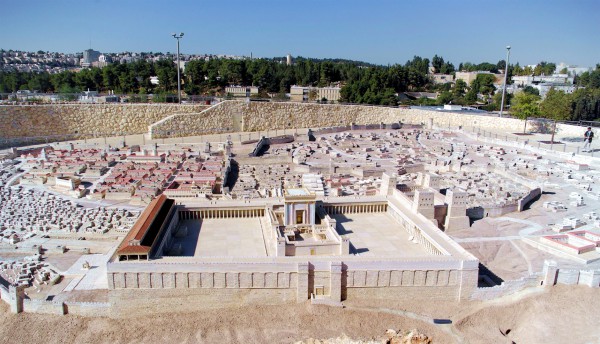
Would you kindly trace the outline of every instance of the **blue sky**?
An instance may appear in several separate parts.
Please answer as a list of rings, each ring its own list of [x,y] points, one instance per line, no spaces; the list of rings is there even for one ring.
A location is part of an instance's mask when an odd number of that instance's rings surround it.
[[[545,1],[539,0],[519,0],[489,1],[485,0],[443,1],[439,0],[407,1],[302,0],[298,1],[235,0],[219,1],[192,0],[168,1],[144,0],[46,1],[31,0],[27,1],[4,1],[0,9],[0,48],[34,51],[80,52],[90,47],[103,52],[137,51],[175,51],[176,43],[170,32],[185,32],[180,48],[183,53],[202,53],[248,55],[252,52],[255,57],[283,56],[289,52],[294,56],[344,58],[383,64],[403,63],[415,55],[431,58],[435,53],[456,64],[460,62],[495,62],[506,57],[505,45],[512,45],[511,62],[517,61],[523,64],[534,64],[540,61],[561,62],[583,66],[593,66],[600,61],[600,24],[598,20],[600,0]]]

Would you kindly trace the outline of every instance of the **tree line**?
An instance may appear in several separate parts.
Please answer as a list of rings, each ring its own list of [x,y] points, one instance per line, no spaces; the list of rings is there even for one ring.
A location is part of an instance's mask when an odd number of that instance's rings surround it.
[[[431,81],[428,74],[430,62],[436,72],[450,74],[455,72],[455,66],[437,55],[431,60],[417,56],[403,64],[388,66],[374,65],[363,62],[338,59],[313,59],[298,57],[290,67],[284,63],[282,58],[242,60],[218,59],[189,61],[182,76],[183,90],[190,95],[222,95],[226,85],[257,85],[262,91],[264,96],[268,93],[288,93],[291,85],[314,86],[320,87],[338,83],[344,85],[342,92],[343,100],[347,102],[387,105],[398,104],[397,93],[407,91],[436,91],[436,87]],[[35,90],[46,93],[74,93],[89,89],[103,92],[112,91],[116,93],[139,94],[174,92],[177,87],[177,70],[171,58],[153,62],[143,60],[126,64],[114,63],[102,68],[87,68],[77,72],[69,71],[54,74],[50,73],[0,72],[0,93],[9,93],[21,90]],[[150,76],[158,76],[159,85],[153,85],[150,81]]]
[[[290,85],[316,86],[321,87],[338,83],[342,85],[341,102],[387,105],[409,104],[413,105],[472,104],[483,103],[486,110],[499,110],[502,92],[495,92],[493,74],[479,74],[469,87],[461,79],[452,84],[434,84],[429,73],[431,67],[435,73],[452,74],[458,71],[487,71],[496,73],[506,68],[506,62],[502,59],[495,64],[486,62],[475,64],[468,62],[460,63],[458,67],[436,55],[431,60],[417,56],[405,63],[385,66],[338,59],[313,59],[298,57],[291,66],[283,62],[283,58],[234,60],[226,59],[197,60],[189,61],[182,76],[183,90],[189,95],[224,95],[224,88],[228,85],[259,86],[262,97],[268,97],[267,93],[283,95],[290,91]],[[119,94],[162,94],[173,93],[177,88],[177,69],[171,58],[153,62],[142,60],[126,64],[114,63],[102,68],[90,68],[53,74],[48,73],[0,72],[0,93],[11,93],[20,90],[36,90],[46,93],[77,93],[88,89],[103,92],[113,91]],[[600,118],[600,64],[595,70],[583,73],[575,78],[575,84],[581,88],[570,94],[552,89],[543,101],[535,89],[528,89],[513,96],[507,95],[507,101],[513,114],[518,117],[545,117],[560,120],[594,120]],[[556,64],[541,61],[534,67],[520,67],[518,63],[508,67],[508,81],[512,75],[550,75],[556,71]],[[438,92],[437,99],[420,98],[416,99],[399,98],[398,94],[409,91]],[[150,76],[158,76],[159,84],[155,85],[150,82]]]

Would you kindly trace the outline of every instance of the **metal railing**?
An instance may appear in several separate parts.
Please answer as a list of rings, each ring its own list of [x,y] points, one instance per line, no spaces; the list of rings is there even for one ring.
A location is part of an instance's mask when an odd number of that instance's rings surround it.
[[[544,140],[540,137],[530,136],[519,136],[515,133],[500,133],[473,127],[462,128],[464,130],[475,135],[476,139],[484,141],[493,140],[499,140],[501,144],[518,144],[523,146],[537,149],[543,151],[547,151],[557,153],[567,153],[579,155],[585,155],[593,157],[600,155],[600,149],[591,149],[588,151],[583,151],[583,138],[579,141],[568,141],[564,140],[555,142],[552,136],[549,140]],[[551,135],[551,133],[544,133],[547,135]]]

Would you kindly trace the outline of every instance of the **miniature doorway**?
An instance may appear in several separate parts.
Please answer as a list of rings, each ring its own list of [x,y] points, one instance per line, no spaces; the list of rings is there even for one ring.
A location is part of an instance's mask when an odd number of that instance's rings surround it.
[[[303,224],[304,220],[304,210],[297,210],[296,213],[296,224]]]
[[[323,296],[324,294],[324,286],[318,285],[316,286],[315,287],[315,295],[319,296]]]

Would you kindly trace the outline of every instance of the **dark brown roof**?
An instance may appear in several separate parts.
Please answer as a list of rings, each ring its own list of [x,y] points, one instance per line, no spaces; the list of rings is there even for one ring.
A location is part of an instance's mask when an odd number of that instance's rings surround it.
[[[142,245],[142,242],[148,230],[156,218],[157,215],[167,200],[166,195],[161,195],[151,201],[151,202],[142,213],[125,238],[117,251],[118,254],[148,254],[151,248],[151,245]],[[139,244],[133,244],[133,242],[137,242]]]

